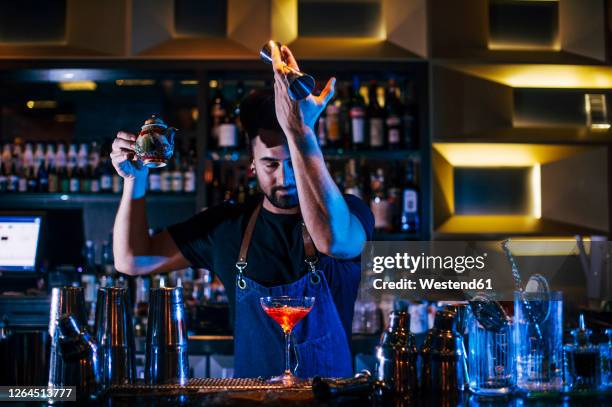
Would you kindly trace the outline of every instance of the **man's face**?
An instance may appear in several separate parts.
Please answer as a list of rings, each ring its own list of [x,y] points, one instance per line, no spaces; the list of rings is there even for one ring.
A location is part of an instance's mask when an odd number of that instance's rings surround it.
[[[296,185],[289,149],[285,135],[281,132],[276,130],[268,130],[260,129],[257,136],[252,141],[253,162],[259,186],[270,202],[277,208],[286,209],[295,208],[298,204],[298,197]]]

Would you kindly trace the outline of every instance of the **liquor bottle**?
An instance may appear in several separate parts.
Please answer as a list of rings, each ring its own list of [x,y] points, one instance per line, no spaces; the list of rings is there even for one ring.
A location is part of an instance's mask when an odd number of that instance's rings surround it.
[[[85,143],[81,143],[77,154],[77,167],[80,167],[84,169],[87,165],[89,160],[89,157],[87,145]]]
[[[237,146],[237,139],[238,131],[234,116],[228,111],[223,117],[217,129],[218,139],[218,148],[227,150],[230,149],[235,149]]]
[[[18,175],[21,173],[21,170],[23,162],[23,154],[21,144],[21,139],[17,138],[14,144],[13,145],[12,157],[12,161],[15,165],[15,170],[17,171],[13,172]]]
[[[349,159],[346,165],[345,186],[344,193],[349,194],[355,195],[361,199],[363,195],[361,188],[359,184],[359,178],[357,170],[356,159]]]
[[[332,148],[337,148],[341,146],[341,140],[340,117],[339,118],[340,110],[340,100],[335,100],[337,101],[330,102],[326,108],[325,117],[325,132],[327,136],[327,140],[326,145]]]
[[[51,193],[55,193],[59,192],[60,187],[59,184],[59,179],[57,169],[54,164],[50,163],[46,163],[45,165],[48,169],[48,192]]]
[[[350,86],[341,86],[339,90],[338,98],[336,102],[339,109],[339,130],[341,137],[341,146],[346,149],[351,148],[352,140],[351,141],[352,129],[352,122],[350,114],[352,91]]]
[[[54,147],[54,145],[50,143],[46,145],[45,160],[45,164],[47,164],[50,168],[54,168],[55,166],[55,161],[56,155]]]
[[[102,170],[100,174],[100,190],[105,193],[110,193],[112,190],[112,179],[113,173],[109,159],[103,158],[101,164]]]
[[[26,174],[27,192],[38,192],[38,185],[39,181],[37,177],[36,165],[31,165],[33,166],[25,167],[26,171]]]
[[[394,80],[390,80],[388,90],[386,94],[385,101],[386,118],[385,122],[386,126],[386,138],[388,149],[398,149],[402,148],[402,143],[403,139],[402,134],[402,116],[404,109],[397,95],[398,91],[396,82]]]
[[[11,145],[10,144],[6,144],[3,146],[3,150],[1,156],[1,161],[2,161],[5,168],[7,175],[10,170],[11,165],[12,161]]]
[[[377,86],[375,81],[371,81],[369,88],[369,104],[367,109],[367,113],[369,124],[369,146],[373,149],[380,149],[384,147],[385,136],[384,129],[384,116],[385,112],[378,102],[377,93]]]
[[[61,144],[58,144],[57,152],[55,155],[55,165],[60,168],[61,168],[65,167],[67,163],[66,159],[67,159],[65,150],[65,146],[63,143],[59,143]]]
[[[78,167],[74,167],[72,168],[68,168],[69,188],[70,193],[79,193],[81,190],[81,181],[79,176]]]
[[[362,149],[366,146],[365,133],[365,126],[366,112],[364,99],[359,92],[359,81],[357,76],[355,76],[353,85],[350,89],[351,95],[349,115],[351,120],[351,144],[354,149]]]
[[[410,149],[414,149],[418,148],[418,136],[417,107],[415,91],[415,86],[413,81],[408,81],[406,84],[406,89],[403,95],[404,99],[403,103],[404,107],[404,111],[402,120],[403,128],[403,143],[405,148]]]
[[[7,176],[8,180],[7,191],[10,192],[18,192],[19,188],[19,176],[17,172],[17,166],[15,162],[12,162],[10,169],[8,172]]]
[[[390,219],[390,225],[389,230],[393,232],[398,231],[400,227],[402,208],[401,209],[402,201],[401,174],[395,164],[392,171],[391,181],[389,182],[389,186],[387,190],[387,199],[389,203]]]
[[[78,161],[77,151],[76,146],[75,144],[70,144],[67,156],[67,169],[70,174],[72,174],[73,170],[77,167]]]
[[[27,192],[28,169],[29,168],[22,165],[21,167],[16,167],[16,171],[18,175],[18,192]]]
[[[325,148],[327,143],[326,119],[326,109],[325,109],[317,121],[316,126],[316,132],[319,145],[320,148]]]
[[[179,193],[183,192],[184,184],[184,180],[183,173],[184,171],[182,167],[182,162],[177,154],[174,159],[173,165],[173,169],[171,172],[172,181],[171,182],[171,189],[173,193]]]
[[[98,165],[93,165],[93,161],[91,159],[90,161],[89,169],[90,187],[90,192],[93,193],[99,193],[101,189],[100,182],[100,166],[98,161]]]
[[[172,162],[171,160],[170,164],[163,168],[160,175],[160,188],[161,192],[171,192],[172,188],[172,174],[171,170]]]
[[[391,215],[389,202],[386,198],[384,169],[380,168],[377,168],[376,173],[371,176],[371,185],[372,195],[370,205],[375,221],[375,229],[379,231],[389,231],[391,227]]]
[[[149,171],[148,176],[148,190],[152,193],[157,193],[161,192],[161,176],[162,172],[153,170],[154,171]]]
[[[413,160],[409,160],[406,167],[405,180],[402,193],[402,208],[400,228],[402,232],[418,233],[420,226],[420,222],[418,208],[418,189],[415,174],[415,166]]]
[[[184,183],[183,192],[188,193],[194,193],[196,189],[195,161],[194,156],[195,155],[193,150],[191,150],[189,156],[190,156],[186,167],[184,170],[183,175]]]
[[[219,126],[221,125],[226,114],[226,103],[223,97],[222,88],[220,84],[216,87],[211,103],[210,117],[211,119],[210,123],[212,124],[211,129],[211,147],[219,147]]]
[[[70,175],[68,170],[66,166],[62,167],[58,166],[58,175],[59,183],[60,189],[59,187],[60,192],[65,193],[69,193],[70,191]]]
[[[37,188],[38,192],[44,193],[49,192],[49,166],[43,162],[38,166],[38,170],[36,176],[38,183]]]
[[[27,168],[28,169],[34,165],[34,155],[31,143],[26,143],[22,158],[22,166]]]
[[[35,171],[37,172],[39,168],[39,167],[43,165],[45,161],[45,157],[44,148],[42,143],[37,143],[36,148],[34,154],[34,159]]]

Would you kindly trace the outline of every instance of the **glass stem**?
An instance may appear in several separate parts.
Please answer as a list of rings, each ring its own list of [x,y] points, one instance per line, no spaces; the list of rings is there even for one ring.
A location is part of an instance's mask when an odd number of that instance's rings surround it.
[[[284,333],[285,341],[285,375],[291,375],[290,362],[290,353],[291,335],[291,331],[289,331]]]

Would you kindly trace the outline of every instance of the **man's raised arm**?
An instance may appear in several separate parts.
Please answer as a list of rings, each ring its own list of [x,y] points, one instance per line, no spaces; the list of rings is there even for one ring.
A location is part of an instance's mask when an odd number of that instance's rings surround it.
[[[273,64],[275,73],[275,105],[277,118],[287,138],[298,192],[301,213],[305,224],[318,250],[330,256],[344,259],[353,258],[360,254],[366,241],[366,234],[362,224],[350,211],[342,194],[334,182],[327,169],[313,129],[319,115],[333,96],[335,82],[335,78],[330,79],[319,96],[310,95],[299,103],[291,100],[288,94],[288,85],[283,66],[281,52],[290,67],[300,70],[289,49],[285,46],[280,50],[271,43]]]
[[[136,136],[125,132],[119,132],[113,143],[111,155],[112,162],[119,175],[124,178],[124,187],[113,230],[113,249],[116,269],[120,272],[130,275],[140,275],[159,272],[165,272],[187,267],[189,263],[182,255],[170,235],[166,230],[154,236],[149,237],[145,201],[145,195],[148,170],[142,163],[135,158],[134,147]]]

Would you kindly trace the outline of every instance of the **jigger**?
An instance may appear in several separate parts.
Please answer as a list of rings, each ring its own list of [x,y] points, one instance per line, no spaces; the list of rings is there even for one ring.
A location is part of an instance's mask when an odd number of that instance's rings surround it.
[[[51,299],[51,305],[49,325],[49,333],[51,341],[48,384],[50,387],[67,385],[67,381],[76,374],[74,364],[67,363],[63,360],[59,344],[59,336],[58,321],[59,317],[65,314],[73,316],[76,322],[82,326],[87,326],[87,318],[85,312],[84,292],[82,287],[67,287],[57,288],[52,288]]]
[[[285,70],[290,71],[286,74],[289,84],[289,94],[292,99],[297,101],[305,98],[312,93],[315,86],[315,80],[312,76],[295,69],[283,62],[283,66]],[[261,47],[260,56],[261,60],[269,64],[272,64],[272,51],[270,41]],[[277,42],[275,42],[280,51],[281,44]]]
[[[186,317],[183,302],[182,287],[171,288],[167,287],[151,288],[149,297],[150,301],[148,319],[146,349],[145,380],[146,384],[176,384],[185,385],[188,380],[189,371],[187,341]]]
[[[104,386],[123,384],[133,384],[136,378],[135,359],[135,350],[133,328],[129,304],[128,292],[126,288],[112,287],[98,289],[96,315],[96,334],[102,381]]]

